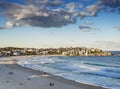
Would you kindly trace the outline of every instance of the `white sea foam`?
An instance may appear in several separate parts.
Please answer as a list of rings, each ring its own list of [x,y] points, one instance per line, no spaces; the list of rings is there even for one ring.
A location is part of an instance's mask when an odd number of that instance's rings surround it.
[[[76,60],[75,61],[74,57],[42,57],[35,57],[33,58],[29,58],[19,59],[18,64],[22,65],[23,66],[31,68],[35,70],[41,70],[45,72],[48,72],[52,74],[66,78],[72,80],[79,82],[81,82],[87,84],[96,85],[105,87],[113,89],[119,89],[120,85],[120,74],[119,76],[120,69],[113,66],[117,64],[118,67],[120,67],[120,61],[117,61],[115,62],[116,59],[112,58],[109,57],[109,64],[108,62],[108,58],[105,62],[105,57],[100,57],[104,59],[99,61],[97,61],[96,57],[94,58],[89,57],[89,60]],[[105,65],[100,65],[103,64]],[[82,59],[82,57],[80,58]],[[83,59],[85,59],[84,57]]]
[[[88,69],[94,71],[100,71],[101,69],[88,66],[84,65],[79,65],[80,68],[83,68]]]

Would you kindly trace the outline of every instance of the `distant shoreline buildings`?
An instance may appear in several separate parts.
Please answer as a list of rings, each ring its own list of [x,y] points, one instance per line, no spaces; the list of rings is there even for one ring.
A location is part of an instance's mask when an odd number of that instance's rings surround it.
[[[59,48],[42,48],[38,49],[34,48],[22,48],[10,47],[6,47],[4,48],[0,48],[0,56],[16,56],[31,55],[51,55],[66,56],[110,56],[114,55],[110,52],[106,52],[101,50],[102,49],[92,48],[78,47],[71,47],[61,48],[63,47]]]

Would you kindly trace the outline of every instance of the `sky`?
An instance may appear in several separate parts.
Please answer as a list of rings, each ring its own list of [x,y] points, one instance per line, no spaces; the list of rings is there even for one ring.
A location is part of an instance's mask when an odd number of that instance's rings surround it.
[[[54,47],[52,48],[61,47],[79,47],[98,48],[104,50],[120,50],[120,0],[0,0],[0,47],[19,47],[40,48],[45,48]]]

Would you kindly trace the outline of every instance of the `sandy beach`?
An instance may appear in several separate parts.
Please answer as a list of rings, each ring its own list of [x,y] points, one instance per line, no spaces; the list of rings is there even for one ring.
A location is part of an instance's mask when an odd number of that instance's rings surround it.
[[[17,64],[16,58],[20,58],[18,57],[7,57],[3,58],[0,58],[0,89],[106,89],[98,86],[94,86],[80,83],[70,80],[65,79],[57,76],[54,76],[50,74],[42,72],[36,70],[28,69],[30,68],[21,67],[21,66]]]

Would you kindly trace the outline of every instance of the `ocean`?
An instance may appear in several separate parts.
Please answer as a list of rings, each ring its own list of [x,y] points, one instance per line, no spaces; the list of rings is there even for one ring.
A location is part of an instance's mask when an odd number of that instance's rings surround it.
[[[115,89],[120,89],[120,56],[97,56],[89,57],[71,56],[48,56],[40,57],[42,56],[38,56],[36,57],[28,58],[16,59],[19,60],[18,63],[19,65],[31,68],[35,70],[38,70],[50,73],[54,75],[60,76],[65,78],[68,79],[87,84],[101,86],[106,88]]]

